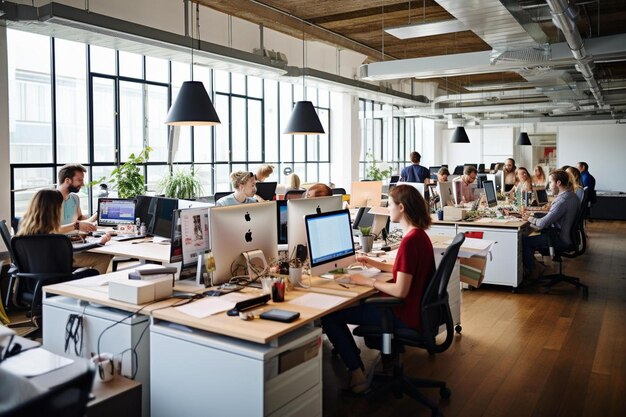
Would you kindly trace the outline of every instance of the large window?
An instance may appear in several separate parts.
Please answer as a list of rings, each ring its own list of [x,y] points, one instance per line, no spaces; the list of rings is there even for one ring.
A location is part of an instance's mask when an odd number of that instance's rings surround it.
[[[88,170],[86,181],[108,176],[113,168],[148,145],[154,149],[144,169],[148,191],[156,191],[161,178],[167,174],[169,131],[164,122],[168,109],[184,81],[192,79],[202,81],[213,100],[222,124],[214,127],[178,127],[172,136],[174,169],[195,169],[200,178],[206,195],[230,189],[229,173],[236,170],[254,170],[266,163],[276,166],[272,180],[285,181],[284,172],[296,172],[304,182],[328,182],[330,178],[330,92],[312,88],[306,88],[306,99],[314,103],[327,134],[302,137],[282,134],[295,102],[303,99],[301,86],[208,68],[179,62],[8,29],[10,140],[12,183],[12,197],[12,215],[21,216],[35,188],[54,185],[59,167],[66,163],[82,163]],[[84,212],[93,212],[92,192],[85,187],[82,191],[81,205]]]

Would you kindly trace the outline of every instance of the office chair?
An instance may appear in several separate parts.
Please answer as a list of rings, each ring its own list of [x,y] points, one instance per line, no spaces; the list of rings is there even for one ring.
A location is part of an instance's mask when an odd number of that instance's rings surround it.
[[[18,270],[14,277],[19,280],[16,286],[15,298],[22,303],[30,305],[30,321],[35,327],[39,327],[36,317],[41,305],[42,286],[97,275],[98,270],[87,268],[80,268],[74,271],[72,267],[73,257],[73,248],[69,238],[65,235],[57,234],[47,234],[45,235],[17,236],[12,238],[11,244],[16,266]]]
[[[11,246],[11,241],[12,237],[6,222],[6,220],[0,220],[0,234],[6,247],[9,254],[11,263],[7,272],[7,277],[9,278],[9,282],[7,286],[7,291],[5,296],[4,307],[9,311],[17,307],[13,302],[12,297],[12,288],[14,280],[14,276],[17,272],[17,267],[15,266],[15,262],[14,257]]]
[[[463,175],[464,169],[465,168],[461,165],[457,165],[454,170],[453,173],[453,175]]]
[[[538,251],[545,256],[550,255],[554,261],[559,263],[559,273],[542,276],[541,281],[550,280],[544,285],[547,293],[555,285],[559,283],[564,282],[574,285],[577,288],[582,288],[584,298],[588,297],[588,293],[589,287],[581,282],[579,278],[563,274],[563,258],[568,258],[573,259],[585,253],[586,249],[586,237],[584,228],[585,214],[585,209],[587,205],[587,193],[585,193],[578,210],[575,221],[571,228],[570,237],[571,244],[565,247],[561,247],[554,244],[551,239],[550,246],[547,250],[545,249]],[[549,230],[549,237],[557,236],[561,229],[554,228]]]
[[[299,199],[304,197],[305,190],[290,190],[286,192],[285,196],[285,200],[295,199]]]
[[[392,308],[402,304],[404,300],[392,297],[372,297],[364,300],[365,303],[377,305],[384,310],[383,320],[380,326],[359,326],[354,329],[353,335],[364,337],[365,344],[370,348],[380,350],[384,357],[394,357],[404,352],[405,346],[419,347],[426,350],[431,354],[440,353],[444,351],[451,345],[454,333],[454,327],[448,299],[447,286],[457,258],[459,250],[465,239],[464,233],[458,233],[445,251],[436,272],[426,288],[421,301],[421,318],[422,330],[418,332],[412,328],[393,328]],[[396,398],[400,398],[404,393],[430,408],[434,417],[440,415],[437,405],[420,392],[417,388],[438,388],[441,398],[446,399],[450,397],[451,392],[444,381],[440,381],[410,378],[405,375],[402,360],[394,364],[393,376],[386,382],[385,387],[389,385]],[[440,327],[445,323],[446,337],[442,342],[438,343],[436,339]]]
[[[215,204],[217,201],[223,197],[227,196],[228,195],[233,193],[231,192],[215,192],[214,199]]]
[[[94,366],[90,364],[85,370],[75,377],[69,380],[51,388],[47,391],[24,402],[13,408],[0,412],[0,417],[16,417],[20,416],[41,417],[81,417],[85,416],[89,395],[91,391],[94,378],[95,370]]]
[[[485,171],[485,165],[484,163],[480,163],[478,166],[478,172],[480,173],[484,173]]]
[[[346,195],[346,190],[343,188],[333,188],[332,191],[332,195]]]

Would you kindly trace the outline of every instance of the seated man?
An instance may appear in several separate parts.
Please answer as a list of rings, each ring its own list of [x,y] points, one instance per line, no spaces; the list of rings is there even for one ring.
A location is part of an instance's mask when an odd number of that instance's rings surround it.
[[[257,203],[257,199],[253,198],[256,193],[256,181],[254,173],[241,171],[238,171],[231,173],[230,177],[232,186],[235,191],[233,193],[219,199],[215,204],[217,206],[226,206],[251,203]]]
[[[465,167],[463,176],[457,179],[456,180],[461,182],[462,198],[464,203],[468,203],[475,200],[474,189],[476,189],[475,182],[478,174],[477,170],[473,165]]]
[[[534,257],[534,252],[540,249],[544,249],[550,247],[550,238],[556,247],[566,247],[573,243],[570,241],[571,229],[574,225],[580,204],[578,199],[571,189],[569,174],[562,170],[555,170],[549,176],[550,190],[555,197],[548,212],[544,217],[538,218],[533,217],[531,213],[526,213],[523,218],[529,221],[533,229],[543,229],[540,235],[523,237],[522,242],[524,273],[525,278],[536,279],[538,275]],[[551,237],[548,228],[552,226],[558,227]]]

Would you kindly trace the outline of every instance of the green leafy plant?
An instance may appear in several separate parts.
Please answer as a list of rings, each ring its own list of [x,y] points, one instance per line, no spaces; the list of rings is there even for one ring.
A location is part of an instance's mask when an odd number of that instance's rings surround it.
[[[202,194],[202,186],[200,180],[196,175],[196,171],[191,167],[188,171],[184,170],[177,170],[171,173],[162,179],[159,185],[160,189],[166,197],[182,199],[190,199],[198,197]]]
[[[366,174],[368,179],[376,181],[380,181],[390,176],[394,169],[385,162],[380,163],[376,161],[372,153],[366,153],[366,160],[368,163]]]
[[[369,226],[359,226],[359,231],[360,231],[362,236],[371,236],[371,227]]]
[[[141,172],[139,165],[143,164],[148,161],[152,148],[148,146],[141,151],[138,155],[131,153],[126,162],[113,170],[108,180],[109,183],[113,184],[113,188],[117,190],[119,198],[132,198],[138,195],[143,195],[145,192],[145,179]]]

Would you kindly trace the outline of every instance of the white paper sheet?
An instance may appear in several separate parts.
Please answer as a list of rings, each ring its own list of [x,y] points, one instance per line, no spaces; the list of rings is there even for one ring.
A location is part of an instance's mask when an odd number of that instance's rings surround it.
[[[2,368],[9,372],[26,377],[31,377],[44,374],[73,363],[73,360],[57,355],[40,347],[27,350],[5,360],[2,364]]]
[[[227,296],[223,296],[219,297],[207,297],[179,307],[174,308],[185,314],[198,318],[204,318],[214,314],[220,313],[234,308],[236,302],[223,298]]]
[[[346,301],[346,298],[338,296],[332,295],[313,293],[309,293],[290,301],[289,304],[302,306],[310,308],[319,309],[328,309],[336,306]]]

